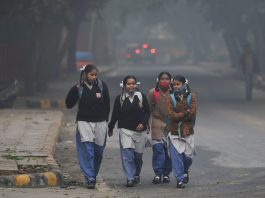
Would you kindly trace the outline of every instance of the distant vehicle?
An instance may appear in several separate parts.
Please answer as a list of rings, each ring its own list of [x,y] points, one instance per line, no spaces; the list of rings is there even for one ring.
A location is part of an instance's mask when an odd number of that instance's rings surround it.
[[[76,69],[79,70],[85,65],[89,64],[93,64],[94,62],[94,57],[92,53],[91,52],[81,51],[77,51],[76,54]]]
[[[130,63],[150,63],[154,64],[156,63],[157,49],[152,47],[147,43],[143,43],[143,44],[135,46],[128,46],[127,51],[126,60]]]

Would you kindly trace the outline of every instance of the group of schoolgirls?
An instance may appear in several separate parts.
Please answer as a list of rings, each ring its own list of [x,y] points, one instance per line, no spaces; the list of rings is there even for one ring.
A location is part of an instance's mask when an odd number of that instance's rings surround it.
[[[136,184],[140,183],[140,174],[143,162],[143,154],[147,141],[147,133],[151,131],[153,155],[152,164],[155,175],[152,183],[157,184],[162,182],[166,183],[170,182],[170,174],[172,170],[177,180],[177,188],[184,188],[189,180],[189,169],[192,163],[192,158],[195,153],[194,142],[194,127],[196,116],[196,98],[195,94],[191,92],[187,79],[181,75],[177,75],[172,78],[168,72],[161,72],[158,77],[156,87],[150,90],[147,98],[137,87],[138,83],[136,77],[131,75],[126,76],[121,84],[122,88],[122,93],[117,96],[115,100],[110,122],[107,123],[110,110],[110,99],[108,89],[106,83],[97,78],[98,70],[95,65],[86,65],[83,69],[80,76],[80,82],[71,88],[66,98],[66,107],[71,108],[78,102],[76,141],[77,155],[79,160],[80,168],[87,182],[87,187],[90,189],[95,188],[97,174],[98,174],[106,143],[107,135],[111,138],[116,122],[118,127],[121,159],[124,172],[127,178],[126,187],[132,187]]]

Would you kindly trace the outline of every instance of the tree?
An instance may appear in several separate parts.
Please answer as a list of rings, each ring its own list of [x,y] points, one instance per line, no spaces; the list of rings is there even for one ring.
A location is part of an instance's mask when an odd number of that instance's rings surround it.
[[[259,64],[264,67],[261,69],[264,71],[265,60],[263,55],[265,52],[264,40],[265,38],[265,28],[263,23],[265,16],[265,2],[261,0],[244,0],[222,1],[200,0],[200,4],[202,8],[203,13],[206,19],[211,25],[213,29],[223,32],[223,37],[225,41],[230,55],[231,63],[234,67],[238,65],[239,55],[242,50],[243,46],[247,43],[251,43],[255,50],[259,56]]]
[[[26,31],[28,35],[28,44],[29,48],[30,64],[27,64],[25,70],[27,71],[24,78],[25,82],[26,90],[32,93],[36,90],[45,90],[47,81],[58,77],[59,72],[62,59],[68,53],[69,68],[73,68],[75,61],[75,42],[79,29],[79,25],[82,20],[86,20],[89,12],[102,8],[106,2],[106,0],[89,0],[91,1],[83,0],[29,0],[25,1],[13,0],[6,0],[0,8],[4,12],[1,12],[0,17],[9,22],[17,21],[17,23],[24,23],[24,28],[20,31]],[[66,33],[66,36],[62,36]]]

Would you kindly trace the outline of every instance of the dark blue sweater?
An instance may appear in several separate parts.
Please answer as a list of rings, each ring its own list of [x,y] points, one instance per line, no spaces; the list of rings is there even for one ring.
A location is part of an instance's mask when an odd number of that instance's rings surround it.
[[[79,103],[76,121],[98,122],[108,120],[108,118],[110,110],[110,99],[108,89],[106,84],[102,81],[103,88],[101,94],[101,90],[97,84],[93,85],[92,89],[90,89],[83,83],[80,85],[84,88],[83,89],[81,97],[79,95],[79,89],[77,85],[73,86],[68,93],[65,102],[67,108],[72,108],[77,102]]]
[[[121,108],[120,95],[117,96],[115,100],[114,106],[111,118],[111,122],[109,124],[109,128],[111,131],[114,127],[116,122],[118,121],[118,128],[124,128],[129,130],[136,131],[136,129],[139,124],[143,124],[145,128],[144,127],[144,131],[147,128],[149,120],[150,115],[150,111],[148,103],[145,95],[143,93],[142,95],[143,97],[142,106],[141,108],[139,104],[140,100],[136,95],[132,103],[130,102],[129,98],[126,98],[123,102],[122,106]]]

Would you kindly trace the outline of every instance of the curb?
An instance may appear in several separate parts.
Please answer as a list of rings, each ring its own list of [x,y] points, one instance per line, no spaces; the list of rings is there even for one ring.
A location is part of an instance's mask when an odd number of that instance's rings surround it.
[[[63,100],[59,100],[43,99],[27,99],[26,102],[26,107],[31,108],[49,109],[53,108],[64,109],[65,107],[65,101]]]
[[[46,172],[40,173],[20,174],[4,176],[0,176],[0,187],[30,187],[34,188],[41,187],[47,187],[62,186],[63,184],[63,175],[58,165],[53,156],[55,149],[55,145],[57,141],[61,129],[63,118],[63,114],[62,112],[58,112],[58,118],[50,125],[49,130],[46,137],[44,146],[42,150],[43,153],[47,155],[46,161],[50,170]]]
[[[21,174],[9,176],[1,176],[0,179],[0,187],[36,187],[46,187],[61,186],[63,182],[63,177],[60,170],[56,169],[50,171],[42,173],[26,174]]]

